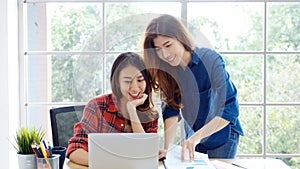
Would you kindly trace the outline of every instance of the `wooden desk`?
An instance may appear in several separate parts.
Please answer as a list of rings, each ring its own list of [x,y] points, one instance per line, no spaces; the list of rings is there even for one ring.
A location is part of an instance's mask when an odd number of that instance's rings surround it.
[[[237,162],[244,166],[247,166],[247,169],[290,169],[284,162],[278,159],[210,159],[213,160],[217,160],[231,164],[233,162]],[[65,161],[64,167],[62,168],[67,169],[88,169],[88,167],[79,165],[71,162],[67,158]],[[159,167],[159,169],[164,169],[163,165],[160,162]]]
[[[68,161],[70,160],[66,158],[65,160],[63,169],[88,169],[88,167],[76,164],[70,161]]]
[[[237,159],[232,162],[236,164],[241,164],[241,166],[245,166],[248,169],[291,169],[290,167],[285,164],[282,160],[276,159]]]
[[[68,161],[70,160],[66,158],[65,161],[63,169],[88,169],[88,167],[76,164],[70,161]],[[159,165],[159,169],[164,169],[163,165],[160,163]]]

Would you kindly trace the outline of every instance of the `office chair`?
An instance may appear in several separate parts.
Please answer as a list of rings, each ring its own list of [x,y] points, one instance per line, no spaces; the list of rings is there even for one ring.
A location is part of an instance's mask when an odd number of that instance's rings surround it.
[[[80,121],[82,117],[83,112],[85,105],[79,105],[77,106],[72,106],[56,108],[50,109],[50,115],[52,134],[53,142],[53,146],[62,146],[67,147],[68,145],[68,140],[73,136],[73,132],[74,124]]]

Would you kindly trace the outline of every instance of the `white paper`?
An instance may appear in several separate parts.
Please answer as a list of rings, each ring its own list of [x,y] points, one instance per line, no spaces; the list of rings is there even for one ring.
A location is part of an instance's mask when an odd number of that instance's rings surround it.
[[[178,145],[170,145],[168,149],[167,155],[166,158],[165,163],[168,169],[216,169],[209,160],[207,154],[200,153],[198,152],[194,152],[194,161],[190,162],[189,159],[187,159],[183,162],[182,163],[181,157],[181,153],[182,147]],[[185,153],[185,157],[189,158],[188,152],[187,150]]]

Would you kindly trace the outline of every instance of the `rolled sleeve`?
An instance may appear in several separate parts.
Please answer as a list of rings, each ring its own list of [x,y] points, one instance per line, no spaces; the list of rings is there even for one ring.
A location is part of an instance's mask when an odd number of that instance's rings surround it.
[[[84,132],[84,130],[82,128],[80,123],[76,123],[74,127],[74,135],[69,141],[69,143],[66,154],[66,157],[69,158],[70,154],[74,151],[81,148],[81,149],[85,149],[83,150],[88,151],[88,134]]]
[[[168,106],[161,106],[163,107],[162,110],[163,108],[162,114],[163,120],[167,120],[165,119],[175,116],[179,116],[180,111],[177,109],[173,109],[172,107]]]

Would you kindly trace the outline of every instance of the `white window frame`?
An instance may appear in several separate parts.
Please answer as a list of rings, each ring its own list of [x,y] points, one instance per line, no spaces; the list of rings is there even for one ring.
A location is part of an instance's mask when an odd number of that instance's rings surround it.
[[[181,16],[185,21],[187,18],[187,3],[192,2],[264,2],[265,6],[264,7],[264,24],[263,22],[264,37],[263,41],[264,45],[263,51],[259,52],[251,52],[247,51],[243,52],[224,52],[220,51],[221,54],[259,54],[263,55],[264,60],[263,67],[263,71],[264,75],[266,74],[266,56],[270,54],[300,54],[300,51],[296,52],[271,52],[267,51],[266,46],[266,22],[267,15],[266,10],[268,2],[300,2],[300,0],[236,0],[177,0],[164,0],[164,2],[181,2],[182,6]],[[238,157],[259,157],[266,158],[270,157],[272,158],[277,157],[281,158],[300,157],[300,154],[272,154],[266,153],[266,108],[269,106],[300,106],[300,102],[288,103],[267,103],[266,98],[266,77],[264,76],[263,79],[263,99],[262,103],[240,103],[240,106],[258,106],[263,107],[263,147],[262,154],[238,154]],[[19,29],[20,34],[19,35],[19,47],[20,73],[20,110],[24,110],[28,104],[26,101],[26,86],[27,80],[26,73],[23,72],[25,63],[24,56],[30,54],[55,54],[62,53],[75,54],[80,52],[66,52],[32,51],[26,51],[26,41],[25,43],[26,36],[24,32],[24,26],[20,26]],[[19,25],[24,25],[26,22],[26,18],[22,14],[26,13],[26,8],[24,3],[34,3],[57,2],[97,2],[101,3],[110,2],[144,2],[147,0],[132,0],[134,1],[126,0],[69,0],[26,0],[19,3],[19,12],[21,15],[19,21]],[[21,115],[21,124],[27,124],[27,113]],[[39,105],[55,105],[52,103],[32,103]],[[66,105],[69,103],[54,103],[57,105]],[[150,2],[160,2],[162,1],[156,0],[150,0]],[[72,103],[72,105],[77,104],[83,104],[81,103]],[[105,54],[105,47],[104,49],[103,49]],[[102,88],[105,89],[105,86]]]

